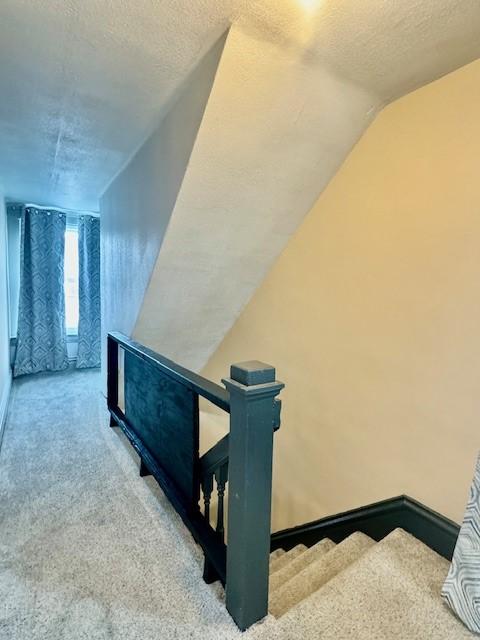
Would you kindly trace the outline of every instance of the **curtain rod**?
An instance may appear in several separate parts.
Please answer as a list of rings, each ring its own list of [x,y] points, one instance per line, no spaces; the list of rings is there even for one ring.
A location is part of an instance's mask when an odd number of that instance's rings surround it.
[[[49,206],[39,205],[34,203],[30,203],[8,202],[7,200],[6,205],[12,207],[30,207],[35,208],[41,210],[47,210],[56,211],[64,213],[68,216],[74,216],[79,217],[83,215],[88,215],[94,217],[100,217],[100,212],[85,211],[75,210],[53,206]]]
[[[95,217],[100,217],[99,212],[95,212],[69,209],[55,206],[49,206],[39,205],[32,203],[26,203],[22,206],[35,208],[41,210],[52,210],[64,213],[74,216],[89,215]]]

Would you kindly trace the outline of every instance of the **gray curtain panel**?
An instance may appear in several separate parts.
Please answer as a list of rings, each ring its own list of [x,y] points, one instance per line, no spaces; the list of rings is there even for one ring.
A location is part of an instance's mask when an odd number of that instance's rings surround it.
[[[101,326],[100,277],[100,218],[85,215],[80,217],[78,224],[79,258],[79,316],[77,368],[100,367],[101,359]]]
[[[473,481],[471,486],[469,499],[452,560],[450,569],[442,590],[442,595],[450,607],[472,632],[480,634],[480,456],[478,457]]]
[[[30,207],[23,209],[22,218],[21,245],[21,267],[17,346],[14,364],[14,376],[45,371],[65,370],[68,366],[65,325],[64,275],[64,250],[66,219],[65,214],[51,210],[47,211]]]

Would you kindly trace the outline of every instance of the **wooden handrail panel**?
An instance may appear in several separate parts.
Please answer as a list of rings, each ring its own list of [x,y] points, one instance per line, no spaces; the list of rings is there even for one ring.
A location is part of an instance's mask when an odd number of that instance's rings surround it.
[[[122,334],[118,332],[110,332],[108,335],[110,339],[114,341],[122,347],[126,352],[130,352],[147,362],[170,377],[179,382],[202,397],[208,400],[213,404],[227,412],[231,411],[230,410],[229,394],[223,387],[183,367]]]

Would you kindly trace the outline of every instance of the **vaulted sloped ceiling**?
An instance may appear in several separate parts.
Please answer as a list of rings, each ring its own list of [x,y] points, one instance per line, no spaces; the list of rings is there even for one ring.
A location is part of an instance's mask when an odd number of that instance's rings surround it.
[[[231,22],[254,39],[268,41],[284,50],[296,51],[312,69],[319,68],[318,80],[321,84],[325,67],[376,98],[378,104],[385,103],[480,56],[480,3],[476,0],[404,0],[400,2],[372,0],[257,0],[139,0],[135,2],[95,0],[1,0],[0,9],[0,177],[8,197],[74,208],[97,209],[100,194],[166,112],[183,80]]]
[[[235,24],[229,31],[210,94],[169,223],[137,317],[134,336],[141,342],[194,370],[200,369],[213,352],[323,189],[376,113],[379,98],[335,73],[327,65],[311,65],[300,50],[279,47],[276,43],[259,39]]]

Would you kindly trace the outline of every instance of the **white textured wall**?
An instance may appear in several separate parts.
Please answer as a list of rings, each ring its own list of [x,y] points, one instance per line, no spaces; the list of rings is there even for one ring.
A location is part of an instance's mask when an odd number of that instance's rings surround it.
[[[302,47],[285,47],[284,43],[263,39],[234,25],[229,32],[215,81],[165,239],[153,271],[134,333],[136,339],[190,368],[200,369],[214,351],[264,277],[269,268],[372,118],[378,106],[378,99],[331,71],[318,60],[310,60]]]
[[[188,80],[179,97],[153,134],[138,151],[131,161],[110,185],[101,200],[101,252],[103,333],[116,329],[128,334],[132,332],[152,270],[168,224],[186,168],[213,80],[224,41],[223,37],[200,63]]]
[[[20,217],[13,215],[7,215],[7,222],[8,258],[8,275],[10,303],[9,315],[10,325],[10,337],[16,337],[18,324],[18,311],[20,284],[20,253],[21,231],[21,221]]]
[[[0,437],[2,429],[11,383],[11,374],[9,362],[9,312],[7,282],[7,274],[8,270],[7,261],[7,233],[6,214],[4,198],[1,188],[0,191]]]

